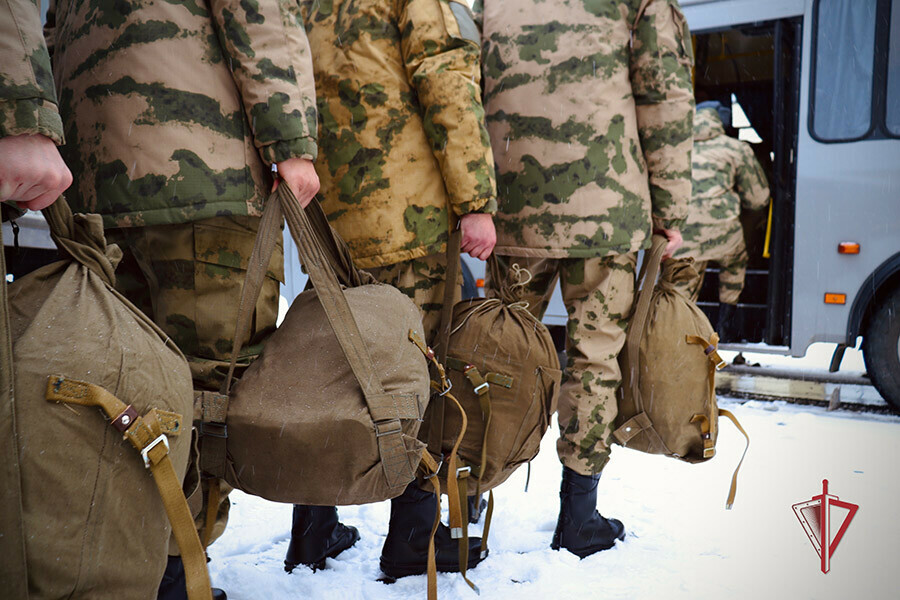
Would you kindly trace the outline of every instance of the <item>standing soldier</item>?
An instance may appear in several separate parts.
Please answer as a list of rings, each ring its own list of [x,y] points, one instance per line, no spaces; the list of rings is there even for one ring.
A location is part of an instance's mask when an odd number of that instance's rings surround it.
[[[560,513],[551,546],[583,557],[611,547],[626,534],[621,521],[603,518],[596,510],[597,481],[610,456],[609,441],[617,412],[616,390],[622,380],[616,356],[622,348],[632,304],[637,250],[649,247],[651,228],[668,236],[667,257],[681,242],[679,231],[690,195],[691,128],[693,105],[690,76],[691,42],[684,18],[675,0],[485,0],[475,5],[482,18],[486,117],[498,170],[497,259],[504,274],[516,263],[534,276],[523,296],[536,316],[542,316],[558,277],[569,317],[566,344],[568,359],[560,396],[558,453],[563,466]]]
[[[74,2],[60,0],[51,3],[47,29],[67,141],[64,155],[76,178],[70,198],[73,209],[102,214],[109,241],[118,244],[125,253],[116,273],[118,289],[157,323],[176,343],[190,363],[196,390],[217,390],[227,369],[243,280],[265,199],[273,188],[272,165],[303,205],[319,190],[312,160],[316,156],[314,88],[308,46],[297,3],[288,1],[259,3],[242,0],[211,0],[207,2]],[[278,286],[283,270],[280,251],[271,261],[269,276],[255,310],[254,327],[242,358],[251,359],[259,350],[258,344],[276,325]],[[223,533],[228,510],[227,487],[216,479],[203,479],[203,497],[211,497],[217,522],[200,536],[207,544]],[[181,557],[172,556],[159,591],[160,598],[186,598]],[[206,438],[200,434],[201,465]]]
[[[678,288],[688,297],[695,301],[699,295],[708,261],[719,263],[719,313],[717,331],[726,342],[742,329],[735,321],[737,303],[744,286],[748,257],[740,217],[741,209],[758,210],[767,206],[769,191],[765,174],[750,145],[727,135],[719,111],[721,105],[716,101],[699,104],[694,120],[694,146],[692,162],[693,189],[689,214],[683,230],[684,246],[678,250],[675,257],[694,257],[699,279],[679,282]]]
[[[433,343],[439,325],[446,268],[445,248],[452,223],[459,217],[463,251],[482,259],[489,255],[496,239],[491,214],[497,209],[494,171],[480,96],[478,35],[468,7],[461,2],[442,0],[335,0],[331,3],[303,0],[302,5],[313,54],[319,113],[319,142],[321,151],[315,166],[322,183],[323,207],[340,235],[347,241],[357,265],[368,270],[381,282],[392,284],[411,297],[422,310],[426,338]],[[413,483],[392,504],[389,532],[382,552],[381,567],[387,575],[397,577],[425,572],[428,540],[436,508],[436,496]],[[339,524],[334,507],[297,506],[285,565],[288,572],[300,563],[315,567],[358,540],[357,530]],[[436,535],[436,557],[438,570],[458,570],[458,543],[443,524]],[[471,551],[470,568],[480,561],[479,552]],[[481,539],[470,538],[470,547],[477,548]]]
[[[52,204],[71,183],[72,175],[60,156],[56,146],[63,143],[63,129],[58,110],[47,50],[42,37],[38,3],[31,0],[13,0],[0,4],[0,121],[0,199],[4,221],[10,208],[5,201],[16,201],[22,209],[39,210]],[[28,598],[28,588],[18,455],[14,425],[12,350],[8,317],[5,256],[0,254],[2,277],[0,284],[0,442],[4,465],[0,472],[0,577],[6,598]],[[0,234],[0,251],[3,246]]]

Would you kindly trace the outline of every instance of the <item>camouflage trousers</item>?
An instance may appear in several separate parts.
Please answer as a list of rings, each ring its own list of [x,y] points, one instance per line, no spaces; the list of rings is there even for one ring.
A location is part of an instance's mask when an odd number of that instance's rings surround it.
[[[719,265],[719,303],[736,305],[743,289],[748,261],[748,256],[745,245],[741,244],[737,252],[733,254],[719,259],[707,261],[698,261],[694,263],[694,267],[698,274],[698,278],[686,281],[679,281],[675,287],[695,303],[699,296],[705,276],[706,268],[711,261]]]
[[[419,307],[422,314],[424,332],[429,345],[433,344],[440,326],[441,311],[443,306],[447,264],[446,255],[442,253],[409,260],[387,266],[365,269],[380,282],[394,286],[410,298]],[[454,302],[460,301],[460,293],[458,290],[454,297]],[[462,278],[461,273],[458,278],[457,289],[461,283]]]
[[[557,259],[496,256],[504,278],[515,265],[530,271],[532,277],[522,290],[521,300],[528,302],[530,311],[538,318],[543,317],[558,278],[568,317],[566,343],[567,362],[565,366],[558,407],[560,437],[557,443],[558,456],[563,465],[583,475],[600,474],[610,457],[609,443],[617,413],[616,393],[622,379],[617,357],[625,342],[625,332],[633,304],[636,252],[620,255],[582,259]],[[488,295],[494,295],[495,282],[488,279]]]
[[[260,218],[234,216],[213,218],[190,223],[106,230],[107,241],[120,245],[124,255],[116,273],[116,288],[169,335],[187,358],[196,390],[218,390],[228,370],[242,286]],[[283,281],[283,247],[279,244],[272,258],[256,308],[249,342],[241,351],[240,364],[246,365],[260,352],[262,340],[275,329],[279,294],[279,281]],[[193,491],[188,498],[201,538],[205,524],[210,479],[199,479],[195,452],[185,482],[186,493]],[[209,542],[221,536],[226,526],[229,507],[228,495],[231,487],[219,480],[220,496],[216,521]],[[170,544],[170,554],[179,554],[173,540]]]

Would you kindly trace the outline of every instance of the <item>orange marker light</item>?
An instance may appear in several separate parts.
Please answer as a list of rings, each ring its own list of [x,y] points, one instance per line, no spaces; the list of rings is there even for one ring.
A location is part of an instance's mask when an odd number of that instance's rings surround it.
[[[840,293],[825,293],[824,302],[827,304],[835,304],[842,305],[846,304],[846,294]]]
[[[860,254],[860,244],[855,242],[841,242],[838,246],[838,250],[839,254]]]
[[[481,278],[480,278],[476,280],[476,287],[480,288],[484,288],[485,284],[485,279]]]

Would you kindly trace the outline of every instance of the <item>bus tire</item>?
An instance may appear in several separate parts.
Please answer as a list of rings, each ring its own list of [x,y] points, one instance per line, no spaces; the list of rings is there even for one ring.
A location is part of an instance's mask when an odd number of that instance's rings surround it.
[[[877,390],[896,412],[900,412],[900,287],[895,287],[888,297],[875,308],[871,314],[863,343],[863,353],[868,374]]]

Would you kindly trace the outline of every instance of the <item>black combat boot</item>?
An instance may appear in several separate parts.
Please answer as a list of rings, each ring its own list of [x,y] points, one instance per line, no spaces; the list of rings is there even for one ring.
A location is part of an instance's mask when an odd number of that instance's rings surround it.
[[[719,308],[716,331],[720,337],[720,341],[724,343],[736,341],[736,337],[739,333],[736,320],[736,305],[720,303]]]
[[[339,523],[337,509],[331,506],[294,505],[291,539],[284,563],[286,572],[290,573],[296,567],[301,564],[308,566],[314,571],[325,567],[326,558],[333,558],[356,543],[360,538],[357,528]]]
[[[596,510],[597,498],[597,486],[600,475],[588,476],[581,475],[564,466],[560,495],[560,511],[558,521],[550,547],[555,550],[563,548],[582,558],[603,550],[611,548],[615,545],[615,541],[625,539],[625,530],[623,525],[618,519],[607,519]]]
[[[406,489],[403,494],[391,501],[391,513],[388,533],[383,547],[380,563],[382,571],[391,578],[398,578],[411,575],[425,574],[427,567],[427,555],[429,539],[437,508],[437,499],[434,493],[420,489],[414,481]],[[437,570],[444,572],[459,572],[459,539],[452,539],[450,528],[441,523],[435,535],[435,554]],[[470,537],[467,569],[473,569],[484,557],[480,555],[481,537]]]
[[[187,600],[186,581],[183,562],[180,556],[169,556],[166,568],[163,575],[158,591],[157,600]],[[227,596],[224,591],[218,588],[212,588],[212,596],[213,600],[227,600]]]
[[[468,521],[472,524],[477,524],[487,507],[487,501],[483,498],[483,494],[478,496],[467,496],[468,510]]]

